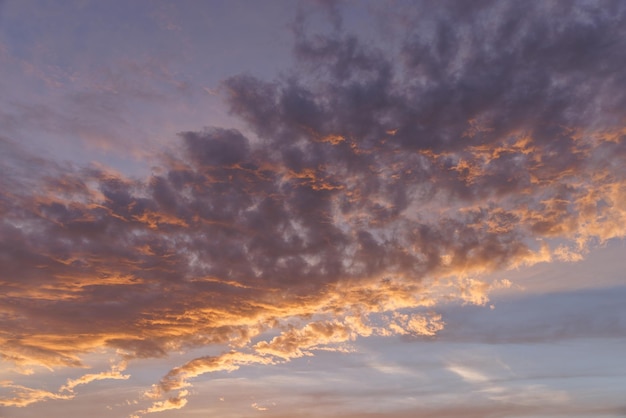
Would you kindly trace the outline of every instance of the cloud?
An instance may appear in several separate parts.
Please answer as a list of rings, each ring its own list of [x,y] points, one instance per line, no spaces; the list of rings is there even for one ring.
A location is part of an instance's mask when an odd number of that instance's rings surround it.
[[[238,369],[241,365],[250,364],[272,364],[272,360],[268,358],[253,354],[248,354],[235,351],[231,351],[218,356],[210,356],[198,358],[190,361],[179,367],[172,370],[160,381],[158,385],[154,386],[150,396],[159,396],[161,393],[183,388],[188,386],[187,380],[194,377],[207,373],[218,371],[232,371]]]
[[[185,398],[188,394],[188,390],[183,390],[179,392],[178,396],[170,397],[163,401],[157,401],[153,403],[153,405],[148,408],[143,410],[137,411],[137,413],[130,416],[130,418],[137,418],[142,415],[157,412],[163,412],[161,411],[180,409],[184,407],[187,403],[187,399]]]
[[[155,400],[151,406],[145,409],[137,411],[130,418],[135,418],[148,414],[173,409],[180,409],[186,405],[189,392],[186,388],[192,385],[188,381],[188,380],[206,373],[211,373],[221,371],[225,371],[229,372],[237,369],[243,365],[258,364],[273,364],[272,360],[266,357],[234,351],[231,351],[218,356],[208,356],[194,359],[177,368],[172,369],[167,375],[162,378],[160,382],[152,387],[151,391],[147,392],[146,396],[152,399],[156,399],[174,390],[178,390],[178,395],[164,400]]]
[[[602,339],[623,335],[626,330],[625,321],[626,313],[620,302],[623,298],[625,290],[621,287],[606,287],[604,288],[564,292],[552,291],[546,294],[518,296],[514,300],[496,301],[497,308],[492,310],[451,307],[442,310],[442,315],[447,318],[449,323],[454,325],[441,331],[437,336],[441,341],[460,342],[480,342],[492,344],[514,344],[543,343],[586,338]]]
[[[67,383],[60,388],[60,392],[72,392],[76,386],[87,384],[99,380],[111,379],[118,380],[126,380],[130,378],[130,375],[126,374],[122,374],[126,366],[124,363],[112,366],[111,370],[109,371],[93,374],[86,374],[76,379],[68,379]]]
[[[66,384],[60,387],[56,393],[45,390],[32,388],[16,384],[11,381],[0,381],[0,387],[9,389],[13,392],[13,397],[7,398],[6,397],[0,398],[0,405],[4,406],[25,407],[31,404],[48,400],[67,400],[75,398],[74,387],[87,384],[94,381],[107,379],[124,380],[130,378],[130,375],[121,373],[127,365],[123,362],[119,364],[112,366],[111,370],[104,372],[87,374],[75,379],[68,379]],[[31,368],[27,374],[35,373]]]
[[[437,305],[448,301],[485,305],[490,291],[503,284],[480,281],[479,275],[552,260],[579,260],[592,245],[626,236],[625,106],[623,2],[590,4],[487,2],[469,8],[461,1],[432,6],[416,5],[424,14],[407,29],[403,42],[388,51],[343,31],[340,19],[330,35],[310,34],[301,19],[294,27],[297,70],[270,82],[247,75],[232,76],[222,83],[232,115],[247,124],[247,131],[217,127],[180,132],[177,151],[160,157],[150,178],[134,178],[101,166],[65,167],[22,150],[12,141],[2,139],[0,145],[12,152],[0,160],[0,237],[0,330],[2,359],[26,367],[81,366],[85,354],[103,346],[116,351],[125,362],[208,345],[227,345],[224,355],[198,358],[168,372],[151,393],[156,398],[177,390],[179,395],[157,401],[139,414],[184,407],[189,380],[209,372],[234,370],[244,365],[278,363],[325,349],[337,350],[359,336],[384,335],[434,336],[445,327]],[[67,389],[105,377],[107,373],[88,375],[66,384]],[[125,378],[117,368],[107,378]]]
[[[484,383],[489,381],[490,379],[479,371],[475,370],[465,367],[457,365],[450,365],[447,369],[461,377],[464,380],[471,383]]]
[[[335,322],[311,322],[301,329],[292,328],[275,337],[270,341],[262,341],[256,344],[253,348],[258,352],[264,354],[271,354],[275,356],[287,359],[311,355],[310,349],[314,349],[333,343],[349,341],[355,338],[356,335],[352,333],[350,329],[343,324]]]
[[[10,381],[0,381],[0,387],[11,389],[15,395],[11,398],[6,398],[0,399],[0,405],[4,406],[25,407],[34,403],[52,399],[63,400],[72,399],[74,395],[64,395],[47,391],[45,390],[29,388],[24,386],[18,385]]]

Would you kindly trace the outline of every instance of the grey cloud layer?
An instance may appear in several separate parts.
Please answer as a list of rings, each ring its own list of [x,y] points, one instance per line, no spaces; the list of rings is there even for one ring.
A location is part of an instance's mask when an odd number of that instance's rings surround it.
[[[243,346],[255,335],[293,315],[333,314],[342,318],[426,304],[419,295],[427,295],[434,278],[471,274],[556,258],[573,259],[583,254],[589,242],[626,236],[625,114],[626,12],[622,2],[483,2],[419,3],[420,17],[411,24],[400,47],[386,51],[339,31],[329,35],[313,35],[295,25],[298,71],[272,82],[241,74],[223,82],[232,113],[245,121],[254,134],[249,137],[234,129],[214,128],[180,133],[180,154],[164,156],[152,177],[141,181],[101,168],[67,168],[18,153],[9,140],[0,144],[12,153],[2,159],[0,271],[0,342],[4,359],[20,364],[78,365],[81,354],[102,344],[127,351],[128,358],[162,356],[172,349],[215,343]],[[358,328],[352,323],[345,336]]]

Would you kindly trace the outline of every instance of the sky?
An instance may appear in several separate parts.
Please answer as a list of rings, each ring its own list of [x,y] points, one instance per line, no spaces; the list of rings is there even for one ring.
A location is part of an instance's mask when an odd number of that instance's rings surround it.
[[[61,417],[380,418],[384,417],[615,418],[626,416],[626,120],[626,4],[622,1],[180,1],[0,0],[0,418]]]

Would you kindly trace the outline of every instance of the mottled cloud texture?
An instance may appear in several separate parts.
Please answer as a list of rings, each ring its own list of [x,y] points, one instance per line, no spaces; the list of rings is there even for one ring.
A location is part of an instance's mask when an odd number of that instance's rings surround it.
[[[357,337],[398,335],[433,336],[446,325],[436,306],[444,302],[486,304],[489,291],[508,282],[482,282],[479,275],[551,260],[579,260],[591,246],[626,236],[626,4],[622,2],[420,2],[415,13],[393,30],[403,32],[394,48],[383,48],[342,31],[340,17],[334,13],[335,29],[329,34],[310,33],[303,15],[294,24],[296,69],[270,82],[243,74],[226,79],[221,86],[233,115],[248,125],[247,133],[221,126],[189,130],[172,139],[178,151],[153,162],[153,174],[147,178],[131,178],[102,166],[76,167],[50,161],[23,150],[10,137],[1,137],[0,198],[0,349],[2,360],[27,373],[34,367],[85,367],[85,355],[103,347],[116,351],[120,362],[109,371],[70,380],[56,393],[0,382],[14,393],[0,400],[0,406],[22,406],[42,400],[72,397],[75,386],[106,378],[125,379],[125,362],[198,347],[224,345],[223,355],[196,358],[170,371],[145,394],[155,401],[136,415],[184,407],[193,379],[208,372],[233,370],[251,364],[270,365],[313,354],[317,350],[348,350]]]

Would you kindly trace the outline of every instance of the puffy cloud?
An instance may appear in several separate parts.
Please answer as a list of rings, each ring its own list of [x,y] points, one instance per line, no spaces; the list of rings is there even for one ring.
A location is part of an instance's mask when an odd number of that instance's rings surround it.
[[[151,406],[143,410],[137,411],[137,413],[130,416],[130,418],[137,418],[143,415],[156,412],[163,412],[161,411],[180,409],[184,407],[187,403],[186,397],[188,394],[188,390],[181,390],[177,396],[170,397],[163,401],[158,401],[154,402]]]
[[[269,354],[286,359],[311,355],[310,350],[318,349],[332,343],[343,342],[353,340],[356,336],[348,326],[338,322],[312,322],[307,324],[302,329],[291,328],[269,341],[261,341],[254,346],[255,351],[264,354]]]
[[[101,166],[65,167],[27,153],[5,138],[0,143],[7,156],[0,159],[0,261],[0,351],[4,360],[23,366],[80,366],[84,354],[104,346],[118,351],[123,359],[163,357],[172,351],[215,344],[230,346],[224,355],[199,358],[172,370],[154,387],[154,397],[178,390],[178,395],[155,403],[141,414],[182,407],[186,401],[188,380],[204,373],[233,370],[246,364],[270,364],[306,355],[317,349],[338,349],[358,336],[399,334],[433,336],[445,325],[435,305],[451,300],[484,305],[496,284],[478,280],[477,275],[550,260],[578,260],[592,244],[626,236],[625,93],[624,3],[484,2],[469,8],[462,1],[416,7],[421,11],[396,48],[386,50],[343,32],[339,23],[330,35],[308,33],[302,20],[295,24],[297,72],[270,82],[247,75],[233,76],[222,83],[232,114],[247,124],[248,132],[214,127],[179,134],[179,151],[160,157],[150,178],[132,178]],[[66,384],[68,389],[106,376],[92,374]],[[125,378],[120,369],[111,371],[106,378]],[[266,339],[266,330],[280,334]]]
[[[390,328],[403,335],[414,335],[434,336],[439,331],[443,329],[445,324],[442,320],[442,316],[438,314],[424,315],[420,315],[416,314],[410,315],[395,313],[394,315],[395,322],[390,324]]]

